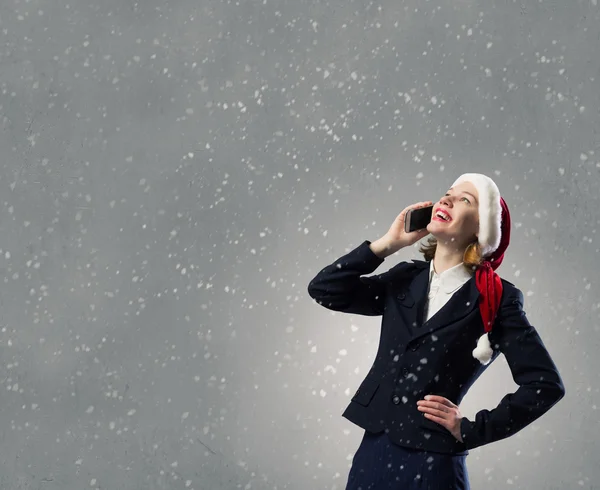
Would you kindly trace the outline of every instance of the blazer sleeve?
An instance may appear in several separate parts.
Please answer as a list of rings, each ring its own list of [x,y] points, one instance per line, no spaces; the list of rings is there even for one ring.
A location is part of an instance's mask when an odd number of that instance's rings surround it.
[[[362,275],[372,273],[384,260],[373,253],[369,246],[372,242],[365,240],[361,245],[324,268],[311,280],[308,286],[308,294],[320,304],[326,308],[335,311],[370,316],[382,315],[385,303],[386,285],[404,263],[400,263],[383,274],[366,277],[361,277]]]
[[[482,410],[477,413],[473,422],[464,417],[461,421],[461,434],[467,449],[475,448],[513,435],[540,417],[565,396],[565,388],[558,370],[535,328],[529,322],[523,309],[523,293],[513,285],[507,292],[507,296],[502,304],[495,323],[490,334],[490,343],[504,354],[514,380],[519,386],[516,392],[506,395],[494,410]]]

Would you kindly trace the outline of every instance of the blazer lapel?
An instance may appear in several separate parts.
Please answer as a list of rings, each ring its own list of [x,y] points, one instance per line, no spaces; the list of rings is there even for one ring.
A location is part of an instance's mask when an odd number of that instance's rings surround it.
[[[473,309],[479,305],[479,300],[480,294],[476,286],[475,274],[459,289],[455,292],[445,305],[426,322],[424,320],[424,309],[428,299],[429,279],[429,262],[422,261],[419,265],[419,271],[413,280],[410,286],[410,293],[415,300],[413,317],[416,328],[411,329],[413,333],[411,340],[414,340],[452,324],[469,314]]]
[[[415,299],[415,321],[414,325],[420,329],[424,321],[424,308],[428,297],[429,281],[429,262],[424,262],[424,266],[421,265],[422,268],[411,284],[410,287],[410,292]]]

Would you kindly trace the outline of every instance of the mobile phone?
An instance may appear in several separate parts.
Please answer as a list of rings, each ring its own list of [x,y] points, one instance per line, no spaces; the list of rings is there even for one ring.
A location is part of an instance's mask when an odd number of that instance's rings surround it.
[[[421,208],[413,208],[408,211],[405,218],[405,231],[407,233],[423,229],[425,229],[431,221],[432,215],[433,205]]]

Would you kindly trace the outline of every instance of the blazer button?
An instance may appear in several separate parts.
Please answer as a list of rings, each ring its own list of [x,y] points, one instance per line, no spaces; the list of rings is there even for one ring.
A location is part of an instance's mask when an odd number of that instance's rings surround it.
[[[400,300],[404,300],[406,296],[407,295],[403,292],[399,294],[398,297]]]
[[[392,398],[392,402],[397,405],[400,403],[400,397],[398,395],[394,395]]]
[[[419,344],[415,344],[411,347],[411,351],[413,351],[414,352],[418,350],[419,346]]]
[[[409,374],[409,370],[405,367],[403,368],[402,369],[402,373],[406,378]]]

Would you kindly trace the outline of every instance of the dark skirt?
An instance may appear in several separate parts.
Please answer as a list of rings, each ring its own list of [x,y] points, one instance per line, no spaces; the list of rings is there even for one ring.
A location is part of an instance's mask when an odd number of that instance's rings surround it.
[[[346,490],[470,490],[466,462],[466,455],[461,456],[431,452],[399,446],[393,443],[385,432],[374,434],[365,431],[362,441],[354,456],[347,483]]]

